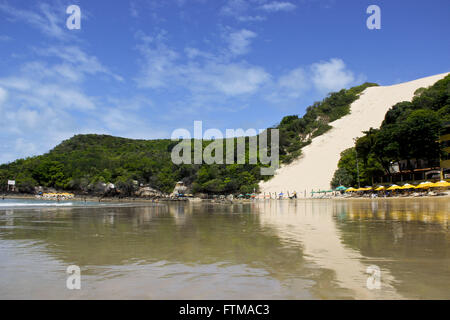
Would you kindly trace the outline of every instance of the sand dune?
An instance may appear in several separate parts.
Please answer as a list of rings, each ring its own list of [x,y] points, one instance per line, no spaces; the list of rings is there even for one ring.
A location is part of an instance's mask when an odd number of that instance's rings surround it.
[[[331,123],[332,129],[323,135],[315,138],[310,145],[303,148],[303,155],[290,164],[280,168],[272,179],[259,185],[262,192],[291,192],[296,191],[301,197],[306,192],[309,197],[311,190],[330,190],[330,182],[337,167],[341,152],[354,145],[353,139],[363,135],[362,131],[367,131],[370,127],[377,128],[381,125],[387,111],[395,104],[402,101],[411,101],[415,92],[418,88],[431,86],[449,73],[445,73],[391,86],[370,87],[363,92],[358,100],[351,105],[351,113],[346,116]]]

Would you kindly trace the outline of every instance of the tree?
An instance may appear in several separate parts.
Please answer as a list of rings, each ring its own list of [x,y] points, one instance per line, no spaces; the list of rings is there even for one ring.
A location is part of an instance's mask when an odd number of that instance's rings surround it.
[[[335,188],[342,185],[345,186],[352,186],[356,184],[355,177],[349,172],[344,168],[339,168],[335,171],[331,184],[332,188]]]
[[[400,126],[400,133],[403,149],[400,155],[405,159],[425,159],[430,160],[439,159],[440,153],[439,136],[442,125],[441,126],[441,121],[437,113],[430,109],[420,109],[412,112],[408,117]]]

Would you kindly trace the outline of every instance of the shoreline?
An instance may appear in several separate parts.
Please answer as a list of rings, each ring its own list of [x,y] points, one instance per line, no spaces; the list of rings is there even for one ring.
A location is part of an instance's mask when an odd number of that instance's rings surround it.
[[[82,202],[139,202],[151,202],[149,203],[156,202],[164,201],[166,200],[156,199],[134,198],[114,198],[94,196],[93,195],[84,197],[76,196],[74,198],[65,200],[61,200],[61,202],[73,201]],[[29,200],[54,201],[57,200],[47,199],[37,199],[35,195],[20,194],[14,195],[8,194],[6,195],[1,195],[1,198],[8,199],[14,199],[18,200],[22,199]]]
[[[329,200],[344,201],[348,200],[353,201],[370,201],[410,199],[450,199],[450,194],[445,195],[435,196],[425,196],[415,197],[411,196],[397,197],[380,197],[374,198],[366,197],[368,198],[360,197],[340,197],[318,198],[310,197],[312,198],[282,199],[237,199],[222,201],[224,200],[191,198],[181,199],[160,198],[152,199],[125,197],[127,198],[109,198],[94,196],[89,196],[83,197],[77,196],[72,199],[60,201],[62,202],[75,201],[79,202],[118,203],[134,202],[147,203],[181,202],[187,202],[192,203],[201,202],[205,203],[205,202],[225,204],[242,203],[250,203],[256,201],[260,202],[265,201],[297,201],[320,200]],[[4,199],[21,200],[21,199],[28,200],[55,201],[56,200],[50,200],[38,199],[34,196],[24,194],[12,195],[2,195],[0,201]]]

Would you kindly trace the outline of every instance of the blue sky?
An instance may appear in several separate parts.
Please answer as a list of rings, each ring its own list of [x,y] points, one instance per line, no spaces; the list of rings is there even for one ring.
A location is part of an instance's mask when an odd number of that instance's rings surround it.
[[[173,130],[184,127],[192,132],[194,120],[202,120],[204,129],[264,128],[276,124],[286,114],[303,114],[307,106],[325,97],[327,93],[368,81],[388,85],[450,71],[449,54],[450,4],[448,0],[415,1],[315,0],[284,1],[258,0],[144,0],[125,1],[85,0],[56,1],[0,0],[0,163],[46,152],[63,140],[79,133],[101,133],[133,138],[169,138]],[[81,30],[66,29],[66,8],[73,3],[81,8]],[[370,30],[366,27],[367,7],[376,3],[381,9],[381,30]]]

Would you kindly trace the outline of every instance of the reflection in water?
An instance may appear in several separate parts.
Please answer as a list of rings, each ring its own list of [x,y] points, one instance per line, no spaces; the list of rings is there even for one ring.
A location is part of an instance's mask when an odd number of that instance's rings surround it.
[[[369,290],[364,286],[368,276],[365,271],[370,264],[363,264],[363,257],[358,251],[344,245],[341,241],[341,234],[337,229],[333,218],[334,204],[330,202],[323,202],[303,201],[303,203],[294,202],[289,205],[280,202],[269,203],[264,207],[266,214],[261,216],[262,222],[276,228],[280,237],[291,243],[302,243],[304,257],[317,267],[333,271],[333,282],[340,287],[350,289],[354,297],[358,299],[369,298],[402,298],[391,288],[392,278],[388,271],[383,271],[383,290]],[[322,288],[316,288],[318,296],[324,294],[323,298],[327,298],[327,291]]]
[[[126,207],[16,209],[0,211],[0,298],[170,298],[193,299],[214,298],[235,299],[374,298],[450,298],[447,288],[450,283],[448,218],[450,206],[449,199],[389,200],[366,201],[265,201],[227,205],[203,203],[190,204],[179,202],[161,205]],[[82,268],[82,290],[76,292],[65,289],[65,269],[72,263]],[[368,290],[366,268],[374,264],[381,268],[382,290]]]
[[[363,255],[382,268],[389,271],[395,280],[394,284],[397,291],[410,298],[450,298],[450,252],[449,225],[450,201],[446,199],[424,199],[420,200],[412,199],[391,201],[353,202],[347,204],[337,203],[336,215],[337,225],[342,235],[342,242],[347,246],[359,251]]]

